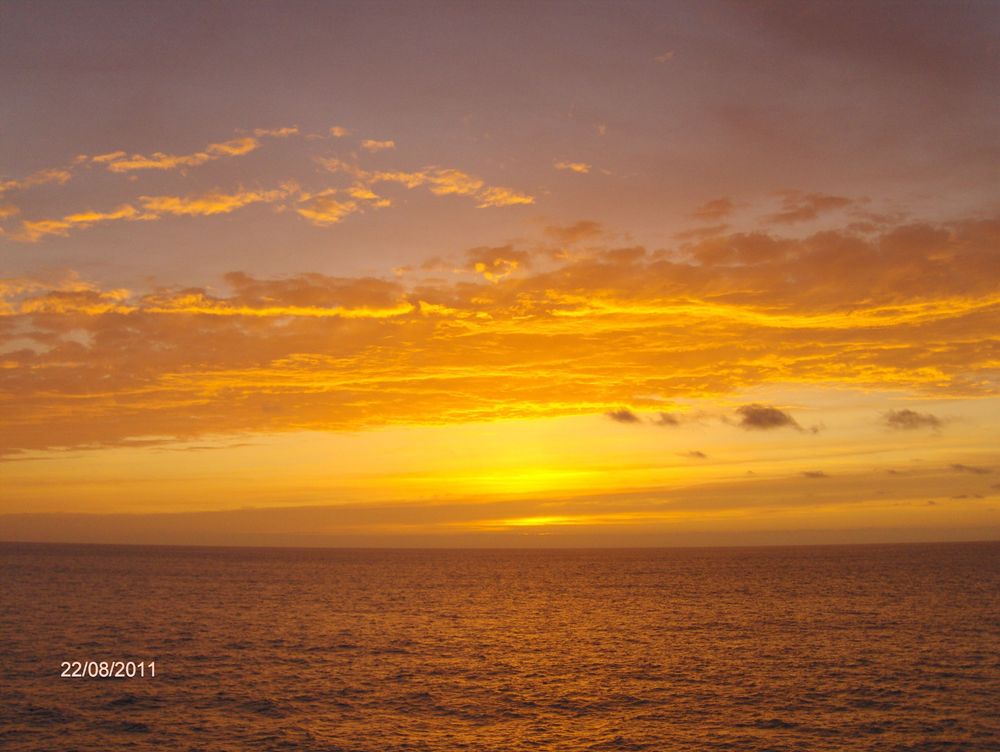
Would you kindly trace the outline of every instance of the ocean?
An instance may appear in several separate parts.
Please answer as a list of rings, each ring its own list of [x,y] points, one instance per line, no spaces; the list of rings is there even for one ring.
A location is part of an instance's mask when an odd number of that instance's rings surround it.
[[[1000,543],[705,549],[566,550],[368,550],[256,549],[0,544],[0,750],[234,750],[373,751],[548,750],[1000,750]],[[115,662],[142,664],[146,676],[101,678],[85,674]],[[84,677],[63,677],[64,663],[80,662]]]

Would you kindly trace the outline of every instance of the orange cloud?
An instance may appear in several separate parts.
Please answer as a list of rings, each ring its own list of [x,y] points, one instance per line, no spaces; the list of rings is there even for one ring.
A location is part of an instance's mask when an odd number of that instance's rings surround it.
[[[229,213],[253,203],[272,203],[286,196],[287,190],[270,190],[268,191],[242,191],[232,194],[213,192],[193,197],[177,196],[141,196],[140,201],[146,210],[156,215],[197,216],[208,216]]]
[[[535,200],[533,196],[507,188],[496,186],[489,186],[480,178],[455,168],[426,167],[415,171],[366,171],[358,166],[336,158],[318,158],[318,162],[329,171],[349,174],[359,181],[357,186],[364,188],[377,183],[396,183],[411,189],[423,186],[436,196],[467,196],[478,200],[477,208],[486,208],[532,204]]]
[[[583,162],[578,162],[558,161],[553,164],[556,170],[571,171],[580,174],[585,174],[589,173],[592,167],[591,165]]]
[[[717,221],[726,217],[735,211],[736,205],[730,198],[722,197],[707,202],[699,207],[692,213],[692,217],[704,221]]]
[[[395,142],[392,140],[385,140],[381,141],[377,140],[367,139],[362,141],[361,147],[370,152],[375,152],[395,149]]]
[[[10,191],[17,191],[36,186],[52,183],[61,185],[67,183],[72,177],[72,173],[64,168],[47,168],[20,179],[10,179],[0,181],[0,195]]]
[[[779,224],[788,224],[816,219],[820,214],[847,207],[856,202],[844,197],[814,193],[803,193],[796,191],[790,191],[783,194],[782,210],[767,217],[768,221]]]
[[[677,399],[711,399],[767,384],[824,384],[967,397],[1000,394],[1000,281],[992,272],[1000,261],[1000,220],[897,226],[874,238],[830,231],[799,239],[759,234],[732,234],[683,249],[593,248],[556,260],[543,247],[532,251],[508,246],[469,250],[463,276],[406,285],[398,279],[339,278],[316,274],[273,280],[232,273],[225,295],[201,287],[137,292],[105,290],[77,281],[65,285],[15,279],[0,287],[0,346],[5,351],[0,405],[6,420],[2,443],[8,450],[244,431],[355,429],[373,425],[435,423],[632,411],[659,413]],[[776,425],[787,413],[760,404],[739,414],[747,425]]]
[[[290,126],[286,127],[267,129],[258,128],[254,130],[254,135],[258,137],[266,137],[285,138],[299,134],[299,128],[296,126]]]
[[[156,218],[139,211],[129,204],[125,204],[110,212],[86,211],[67,215],[59,219],[26,220],[22,222],[20,231],[12,235],[13,239],[25,242],[35,242],[48,235],[67,236],[72,229],[83,229],[99,223],[121,220],[140,220]]]
[[[219,158],[239,156],[252,152],[261,146],[259,140],[253,137],[240,137],[223,142],[210,144],[202,151],[186,155],[176,155],[160,152],[155,152],[149,156],[138,154],[128,155],[124,152],[120,151],[95,156],[91,158],[92,162],[104,164],[109,171],[119,173],[141,170],[168,170],[198,166]],[[287,136],[298,129],[278,129],[276,130],[257,130],[258,135]]]

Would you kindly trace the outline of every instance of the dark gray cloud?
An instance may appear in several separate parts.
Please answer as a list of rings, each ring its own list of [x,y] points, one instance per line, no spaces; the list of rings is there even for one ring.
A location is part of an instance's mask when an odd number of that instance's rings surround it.
[[[707,459],[708,455],[701,451],[697,450],[693,450],[688,452],[682,455],[693,459]]]
[[[789,427],[799,430],[803,430],[796,420],[788,413],[775,407],[753,403],[739,407],[736,411],[739,416],[738,426],[747,430],[768,430]]]
[[[959,463],[955,463],[951,465],[951,469],[957,472],[962,472],[980,475],[990,474],[991,470],[987,468],[967,465]]]
[[[674,427],[679,426],[681,421],[679,417],[670,413],[660,412],[652,422],[656,425],[666,427]]]
[[[821,479],[830,477],[823,471],[806,471],[802,473],[803,477],[814,479]]]
[[[624,408],[606,413],[607,417],[614,421],[619,423],[630,424],[639,423],[641,419],[636,414],[629,410]]]
[[[915,430],[923,428],[929,428],[938,431],[944,423],[941,419],[929,413],[920,413],[910,409],[902,409],[900,410],[891,410],[884,415],[884,422],[888,427],[899,430]]]

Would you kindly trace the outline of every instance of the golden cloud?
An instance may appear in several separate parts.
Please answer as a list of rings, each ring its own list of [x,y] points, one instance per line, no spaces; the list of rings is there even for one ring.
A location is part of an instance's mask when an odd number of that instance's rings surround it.
[[[167,170],[197,166],[219,158],[244,155],[259,148],[260,143],[255,137],[241,137],[224,142],[211,144],[202,151],[186,155],[176,155],[159,152],[155,152],[149,156],[140,154],[126,155],[122,152],[100,155],[92,160],[104,164],[109,171],[119,173],[148,169]]]
[[[662,410],[677,398],[712,398],[767,384],[836,384],[952,397],[1000,394],[1000,280],[992,272],[1000,262],[1000,220],[897,226],[874,238],[829,231],[805,238],[736,234],[679,249],[594,248],[557,260],[544,248],[484,247],[469,251],[461,274],[452,281],[418,282],[309,274],[283,279],[258,279],[241,272],[228,275],[229,292],[222,295],[201,287],[137,292],[103,290],[79,281],[8,280],[0,288],[0,344],[5,352],[0,391],[6,450],[119,442],[149,435],[183,437],[240,431],[345,430],[396,423],[445,423],[504,418]]]
[[[582,162],[578,162],[558,161],[553,164],[556,170],[569,171],[581,174],[588,174],[592,168],[592,165]]]
[[[26,220],[22,222],[20,231],[12,235],[13,239],[25,242],[35,242],[48,235],[67,236],[71,229],[81,229],[89,227],[95,224],[119,220],[141,220],[150,219],[156,217],[139,212],[133,205],[125,204],[109,212],[93,211],[86,211],[67,215],[59,219]]]
[[[17,191],[36,186],[52,183],[65,184],[72,178],[72,173],[64,168],[47,168],[36,172],[24,178],[18,179],[11,179],[0,181],[0,195],[9,191]]]
[[[436,196],[466,196],[479,200],[478,207],[485,208],[532,204],[535,200],[533,196],[507,188],[487,185],[483,179],[455,168],[426,167],[419,170],[403,171],[366,171],[357,165],[335,158],[320,158],[316,161],[331,172],[346,173],[356,179],[360,188],[367,188],[376,183],[396,183],[411,189],[423,186]]]
[[[373,152],[395,149],[395,142],[392,140],[377,140],[367,139],[362,141],[361,145],[366,151]]]
[[[276,189],[265,191],[242,191],[232,194],[213,192],[197,196],[142,196],[139,201],[147,211],[157,215],[166,214],[180,216],[208,216],[229,213],[250,204],[275,202],[287,196],[287,190]]]
[[[490,187],[480,192],[477,196],[480,202],[476,207],[483,208],[533,204],[535,200],[532,196],[501,187]]]

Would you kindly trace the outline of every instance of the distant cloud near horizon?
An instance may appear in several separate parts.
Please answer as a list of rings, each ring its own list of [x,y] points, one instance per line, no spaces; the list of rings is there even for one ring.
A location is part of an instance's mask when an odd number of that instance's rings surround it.
[[[680,425],[681,421],[679,417],[673,414],[664,412],[659,412],[653,422],[656,425],[663,427],[675,427]]]
[[[772,406],[763,405],[755,403],[739,407],[736,411],[740,417],[738,425],[742,428],[749,430],[771,430],[788,427],[801,431],[802,427],[789,413]]]
[[[989,474],[993,471],[988,468],[967,465],[960,463],[953,463],[950,468],[957,472],[968,473],[978,475],[984,475]]]
[[[636,414],[629,410],[624,408],[622,409],[610,411],[606,413],[607,417],[616,422],[627,424],[633,424],[641,422],[641,420]]]
[[[923,428],[929,428],[938,431],[944,423],[941,419],[931,413],[922,413],[906,408],[897,410],[890,410],[883,418],[885,425],[896,430],[915,430]]]

